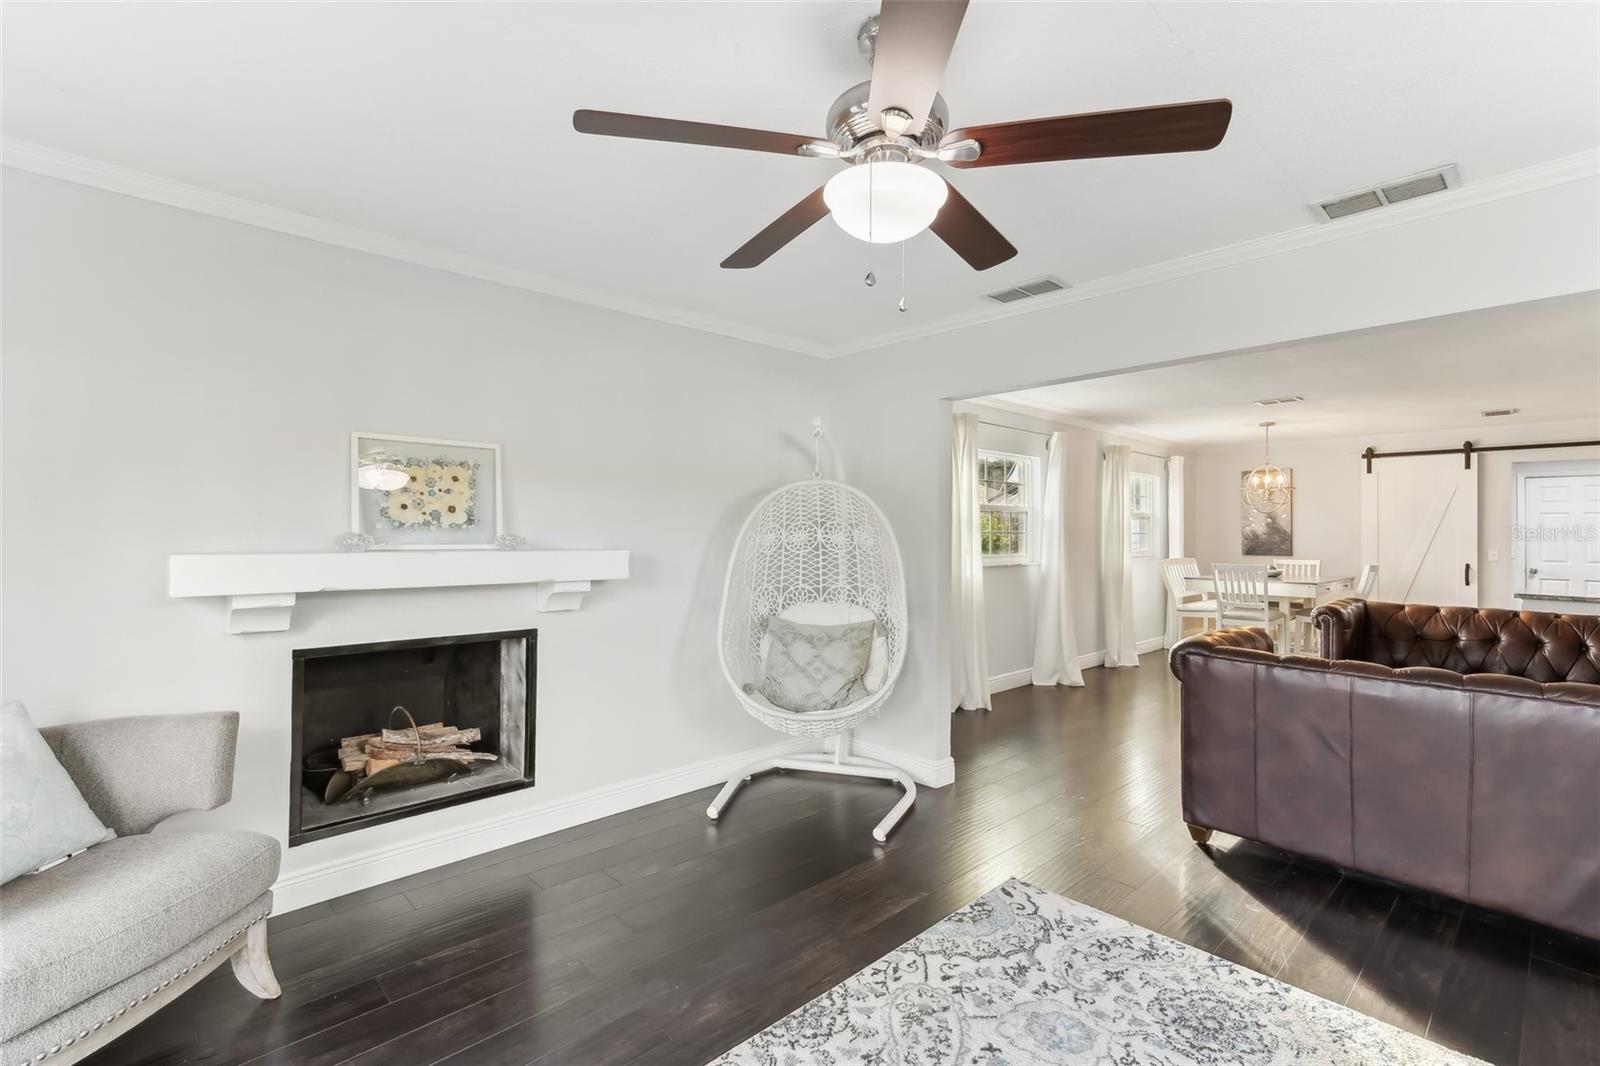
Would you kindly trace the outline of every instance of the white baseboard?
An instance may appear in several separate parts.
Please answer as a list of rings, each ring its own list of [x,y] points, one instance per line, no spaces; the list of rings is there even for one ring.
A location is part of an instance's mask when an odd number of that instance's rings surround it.
[[[892,764],[910,773],[918,784],[933,788],[941,788],[952,784],[955,779],[955,763],[952,756],[939,759],[919,757],[877,744],[855,739],[851,749],[863,756]]]
[[[348,893],[672,797],[723,781],[746,765],[766,758],[812,750],[816,742],[797,738],[614,784],[494,817],[468,827],[455,827],[353,855],[345,853],[327,862],[282,875],[273,887],[275,913],[284,913]],[[865,754],[901,765],[922,782],[917,760],[868,753],[869,745],[858,745]],[[953,780],[953,759],[950,763],[949,778]]]
[[[990,677],[989,682],[989,689],[991,693],[1003,691],[1032,684],[1032,669],[1030,667]]]
[[[1161,649],[1165,647],[1165,635],[1137,641],[1135,647],[1137,655]],[[1105,652],[1101,650],[1080,655],[1079,660],[1080,669],[1104,666]]]

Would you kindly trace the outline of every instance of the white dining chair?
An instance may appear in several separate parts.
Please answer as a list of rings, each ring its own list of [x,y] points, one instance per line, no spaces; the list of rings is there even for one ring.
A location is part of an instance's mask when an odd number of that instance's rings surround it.
[[[1379,564],[1366,564],[1363,568],[1355,589],[1352,595],[1363,600],[1369,599],[1376,592],[1379,570]]]
[[[1175,611],[1178,621],[1177,635],[1182,636],[1182,626],[1185,619],[1200,618],[1203,632],[1212,628],[1216,621],[1218,605],[1216,600],[1189,590],[1186,584],[1186,578],[1200,576],[1197,560],[1190,558],[1173,558],[1161,562],[1162,573],[1169,596],[1171,610]],[[1201,599],[1190,599],[1200,595]]]
[[[1290,650],[1305,651],[1309,640],[1309,612],[1319,601],[1314,597],[1297,598],[1285,604],[1291,615],[1288,625],[1290,645]],[[1281,572],[1280,580],[1288,582],[1316,582],[1320,580],[1321,559],[1275,559],[1274,564]]]
[[[1317,651],[1313,646],[1316,636],[1311,617],[1312,608],[1317,604],[1313,603],[1296,612],[1291,621],[1291,634],[1303,653],[1311,653]],[[1348,594],[1355,598],[1368,599],[1375,590],[1379,568],[1377,564],[1365,564],[1354,589]],[[1318,599],[1317,603],[1326,602]]]
[[[1218,604],[1217,623],[1219,627],[1258,625],[1268,630],[1281,649],[1289,645],[1288,618],[1285,613],[1272,607],[1268,594],[1267,566],[1263,565],[1213,563],[1212,572]]]

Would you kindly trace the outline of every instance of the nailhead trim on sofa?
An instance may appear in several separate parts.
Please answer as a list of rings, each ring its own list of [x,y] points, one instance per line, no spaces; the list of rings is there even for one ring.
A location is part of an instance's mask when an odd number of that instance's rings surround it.
[[[58,1053],[80,1040],[87,1038],[91,1032],[97,1031],[119,1018],[127,1012],[182,978],[246,932],[251,927],[270,916],[270,907],[231,933],[202,957],[139,997],[79,1034],[38,1054],[31,1060],[19,1062],[18,1066],[28,1066],[32,1063],[42,1062],[50,1056]]]

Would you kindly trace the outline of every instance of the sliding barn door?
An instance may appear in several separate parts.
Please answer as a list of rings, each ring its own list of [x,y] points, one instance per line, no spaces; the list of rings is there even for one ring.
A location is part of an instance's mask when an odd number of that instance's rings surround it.
[[[1461,455],[1378,459],[1371,473],[1362,473],[1362,560],[1379,566],[1378,584],[1372,598],[1382,601],[1476,606],[1478,602],[1478,470],[1466,470]]]

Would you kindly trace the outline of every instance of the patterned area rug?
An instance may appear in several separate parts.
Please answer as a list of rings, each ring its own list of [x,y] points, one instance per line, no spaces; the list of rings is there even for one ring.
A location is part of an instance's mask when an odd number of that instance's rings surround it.
[[[1012,879],[716,1060],[716,1066],[969,1066],[1027,1066],[1065,1064],[1314,1064],[1318,1066],[1428,1066],[1479,1063],[1349,1009],[1082,904]]]

